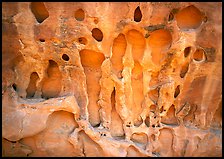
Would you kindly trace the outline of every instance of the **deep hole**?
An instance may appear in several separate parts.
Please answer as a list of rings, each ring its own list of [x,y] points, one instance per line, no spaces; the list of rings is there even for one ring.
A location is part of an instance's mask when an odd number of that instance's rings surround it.
[[[95,28],[92,30],[92,34],[93,38],[99,42],[101,42],[103,39],[103,34],[101,30],[97,28]]]
[[[102,134],[105,136],[106,136],[106,134]]]
[[[193,57],[193,59],[196,61],[202,61],[204,56],[204,50],[202,49],[198,49],[194,52]]]
[[[174,97],[175,98],[179,95],[180,91],[180,85],[178,85],[175,90]]]
[[[17,90],[17,85],[14,83],[12,86],[15,91]]]
[[[134,16],[134,21],[139,22],[140,22],[142,18],[142,14],[139,6],[135,9]]]
[[[153,128],[155,128],[155,125],[152,125]]]
[[[83,21],[85,17],[85,13],[82,9],[78,9],[75,13],[75,19],[78,21]]]
[[[126,125],[126,127],[130,127],[130,125]]]
[[[79,38],[78,39],[79,43],[83,44],[84,45],[88,44],[87,43],[87,39],[85,37],[81,37]]]
[[[157,116],[154,116],[154,120],[156,117]]]
[[[184,78],[186,74],[188,71],[189,67],[189,63],[185,63],[187,64],[183,65],[180,73],[180,77],[183,78]]]
[[[40,38],[39,41],[41,42],[45,42],[45,39]]]
[[[69,56],[65,54],[63,54],[62,57],[63,60],[68,61],[69,61]]]
[[[190,54],[191,50],[191,47],[186,47],[184,51],[184,56],[186,57]]]
[[[30,6],[31,10],[35,17],[38,22],[41,23],[50,16],[49,15],[49,14],[43,2],[31,2],[31,5]]]

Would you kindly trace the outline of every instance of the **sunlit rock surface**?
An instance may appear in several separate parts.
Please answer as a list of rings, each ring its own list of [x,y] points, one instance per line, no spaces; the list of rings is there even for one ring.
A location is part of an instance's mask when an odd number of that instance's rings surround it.
[[[222,16],[222,3],[212,2],[179,2],[175,3],[163,2],[96,2],[92,3],[84,2],[43,2],[3,2],[2,7],[2,156],[122,156],[169,157],[206,156],[218,157],[222,156]]]

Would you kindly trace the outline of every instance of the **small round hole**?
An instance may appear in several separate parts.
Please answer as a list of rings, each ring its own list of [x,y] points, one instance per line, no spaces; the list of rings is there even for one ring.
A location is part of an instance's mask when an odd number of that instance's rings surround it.
[[[63,54],[62,57],[63,60],[68,61],[69,61],[69,56],[65,54]]]
[[[152,125],[153,128],[155,128],[155,125]]]
[[[87,44],[87,39],[85,37],[81,37],[79,38],[78,39],[79,43],[85,45]]]
[[[75,13],[75,19],[78,21],[83,21],[85,17],[85,13],[82,9],[78,9]]]
[[[101,30],[97,28],[95,28],[92,30],[92,34],[93,38],[99,42],[101,42],[103,39],[103,34]]]

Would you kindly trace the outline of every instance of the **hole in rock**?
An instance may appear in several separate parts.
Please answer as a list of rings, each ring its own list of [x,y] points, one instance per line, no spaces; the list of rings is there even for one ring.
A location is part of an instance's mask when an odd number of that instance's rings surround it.
[[[70,59],[68,55],[64,54],[63,53],[62,58],[64,61],[69,61],[69,59]]]
[[[174,97],[175,98],[179,95],[180,91],[180,85],[178,85],[175,90]]]
[[[105,58],[104,54],[100,53],[101,52],[96,52],[91,50],[85,49],[84,49],[80,51],[80,54],[81,62],[84,68],[85,67],[100,68],[102,63],[105,59]]]
[[[51,60],[49,60],[49,66],[48,64],[47,74],[48,76],[43,79],[42,92],[42,97],[45,98],[50,99],[48,98],[53,98],[58,96],[61,90],[62,83],[61,82],[62,76],[57,63],[55,61]]]
[[[155,125],[153,123],[152,127],[155,128]]]
[[[195,5],[191,5],[189,6],[185,8],[184,8],[177,13],[175,17],[177,22],[178,27],[183,30],[194,29],[198,28],[201,25],[203,18],[202,14],[199,9],[194,6]]]
[[[112,51],[112,55],[110,60],[111,60],[112,66],[114,73],[118,76],[116,77],[121,77],[122,75],[123,65],[122,60],[126,50],[127,44],[126,39],[124,34],[120,33],[114,40],[113,42]]]
[[[85,17],[85,13],[84,10],[80,9],[78,9],[75,13],[75,19],[78,21],[83,21]]]
[[[180,75],[181,79],[182,77],[183,79],[188,71],[189,67],[189,63],[187,63],[183,65],[181,69]]]
[[[186,47],[184,50],[184,57],[186,57],[190,54],[191,50],[191,47]]]
[[[161,123],[168,125],[178,125],[178,123],[177,119],[175,115],[175,106],[172,104],[169,109],[165,117],[164,115],[161,119]]]
[[[160,48],[161,50],[163,49],[167,49],[171,46],[172,42],[172,36],[170,32],[171,31],[169,31],[165,29],[158,29],[160,30],[153,31],[150,36],[149,39],[149,46],[152,48]]]
[[[134,21],[139,22],[140,22],[142,18],[142,14],[139,6],[135,9],[134,14]]]
[[[45,42],[45,39],[40,38],[39,41],[41,42]]]
[[[148,115],[145,120],[145,124],[148,128],[150,125],[150,119]]]
[[[41,23],[50,16],[49,15],[49,14],[43,2],[31,2],[31,5],[30,6],[31,10],[35,17],[38,22]]]
[[[194,52],[193,57],[193,59],[196,61],[202,61],[204,59],[205,53],[203,49],[198,49]]]
[[[35,94],[37,87],[36,86],[36,82],[39,78],[38,74],[35,72],[33,72],[30,76],[30,82],[27,89],[26,90],[27,93],[26,98],[32,98]]]
[[[135,62],[136,61],[141,61],[143,57],[146,45],[146,42],[144,37],[142,33],[137,30],[133,29],[132,29],[128,31],[126,37],[127,37],[127,41],[132,45],[132,56]]]
[[[14,82],[12,86],[15,91],[17,90],[17,86]]]
[[[79,38],[78,39],[79,43],[83,44],[84,45],[88,44],[87,43],[87,39],[85,37],[81,37]]]
[[[95,28],[92,30],[92,34],[93,38],[99,42],[101,42],[103,39],[103,34],[101,30],[97,28]]]

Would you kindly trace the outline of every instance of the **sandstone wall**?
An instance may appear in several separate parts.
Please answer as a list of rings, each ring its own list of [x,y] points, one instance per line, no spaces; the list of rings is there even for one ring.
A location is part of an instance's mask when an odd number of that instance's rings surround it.
[[[174,3],[166,2],[95,2],[91,3],[87,2],[31,2],[4,2],[2,8],[2,142],[2,156],[149,156],[222,156],[222,29],[222,3],[212,2],[178,2]]]

